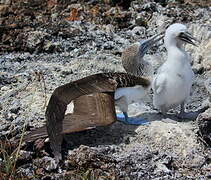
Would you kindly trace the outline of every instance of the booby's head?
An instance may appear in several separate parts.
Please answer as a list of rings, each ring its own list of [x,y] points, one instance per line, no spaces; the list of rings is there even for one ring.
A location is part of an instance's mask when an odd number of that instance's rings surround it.
[[[186,26],[182,24],[176,23],[171,25],[166,29],[166,32],[164,38],[164,43],[167,49],[169,48],[167,47],[174,46],[180,47],[183,45],[181,44],[187,43],[191,44],[195,46],[197,46],[194,41],[197,41],[188,31]]]
[[[163,33],[161,33],[156,35],[155,35],[152,37],[146,40],[142,40],[140,41],[139,52],[141,57],[143,57],[150,48],[156,43],[163,38]]]

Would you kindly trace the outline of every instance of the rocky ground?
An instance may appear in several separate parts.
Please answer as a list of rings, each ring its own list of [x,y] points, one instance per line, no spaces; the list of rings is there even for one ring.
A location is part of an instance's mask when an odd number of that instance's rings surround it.
[[[149,120],[151,124],[144,126],[131,126],[117,122],[107,127],[102,127],[78,133],[70,134],[66,136],[63,149],[65,157],[64,162],[58,165],[51,156],[49,148],[49,142],[40,140],[24,146],[16,153],[10,154],[10,149],[2,142],[20,137],[34,128],[43,126],[45,122],[45,111],[50,95],[56,87],[85,76],[99,72],[124,72],[121,63],[121,51],[132,43],[160,32],[173,22],[181,22],[187,25],[190,31],[200,42],[198,47],[187,45],[186,47],[193,59],[192,66],[196,76],[193,86],[191,96],[186,106],[186,110],[196,110],[206,106],[210,106],[211,93],[211,6],[207,0],[194,2],[190,0],[180,1],[130,1],[100,1],[58,1],[54,0],[18,1],[2,0],[0,6],[0,88],[0,138],[1,142],[0,147],[0,176],[4,179],[69,179],[73,180],[84,179],[120,179],[125,180],[134,179],[204,179],[211,178],[211,108],[200,114],[196,121],[179,120],[173,115],[166,119],[154,110],[151,103],[130,105],[130,115],[140,115]],[[161,42],[149,52],[146,57],[156,69],[165,61],[166,51]]]

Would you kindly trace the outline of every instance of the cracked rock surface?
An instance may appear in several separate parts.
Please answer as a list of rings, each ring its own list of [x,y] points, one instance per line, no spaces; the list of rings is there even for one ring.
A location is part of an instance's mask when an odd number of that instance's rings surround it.
[[[211,119],[211,85],[210,81],[211,73],[211,5],[205,0],[198,2],[192,0],[176,1],[160,1],[156,0],[144,1],[122,1],[110,1],[101,2],[85,0],[76,1],[54,0],[37,1],[27,0],[14,1],[6,0],[0,2],[0,132],[1,148],[4,147],[3,141],[22,137],[22,130],[26,134],[34,128],[42,127],[45,123],[45,111],[49,98],[56,87],[91,74],[102,72],[124,72],[121,62],[121,54],[124,48],[137,41],[163,31],[170,24],[174,22],[181,22],[187,25],[191,33],[200,41],[197,48],[189,45],[185,47],[192,57],[192,65],[195,75],[195,80],[192,87],[191,95],[186,105],[186,111],[193,111],[204,107],[209,107],[206,111],[199,115],[196,121],[179,120],[174,115],[179,109],[170,110],[171,116],[167,119],[154,110],[151,101],[143,104],[134,104],[129,107],[129,115],[140,116],[150,121],[150,125],[142,126],[135,126],[127,125],[117,122],[107,127],[102,127],[66,135],[63,150],[64,161],[58,164],[52,157],[48,140],[40,139],[33,143],[23,145],[16,162],[17,177],[24,177],[30,179],[69,179],[73,180],[88,179],[104,179],[141,180],[154,179],[158,180],[177,179],[211,179]],[[147,53],[145,58],[152,63],[155,70],[165,61],[166,51],[161,41]],[[5,160],[0,153],[0,170],[5,168]],[[4,169],[2,174],[6,177],[6,173]]]

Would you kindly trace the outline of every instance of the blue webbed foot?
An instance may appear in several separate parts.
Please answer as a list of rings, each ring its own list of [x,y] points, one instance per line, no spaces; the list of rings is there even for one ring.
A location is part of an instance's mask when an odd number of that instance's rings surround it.
[[[198,112],[185,112],[178,114],[178,118],[183,119],[196,120],[196,119],[200,113]]]
[[[145,125],[149,124],[149,121],[139,117],[128,117],[126,118],[124,114],[117,114],[117,120],[122,122],[126,124],[135,125]]]
[[[118,113],[119,114],[116,114],[118,122],[119,121],[125,121],[125,115],[124,114]]]

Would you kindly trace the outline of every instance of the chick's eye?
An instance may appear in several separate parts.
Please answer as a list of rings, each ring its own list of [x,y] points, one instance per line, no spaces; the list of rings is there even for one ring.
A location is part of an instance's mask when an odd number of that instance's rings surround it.
[[[184,37],[185,35],[184,31],[183,33],[182,31],[180,34],[179,32],[179,37]]]

